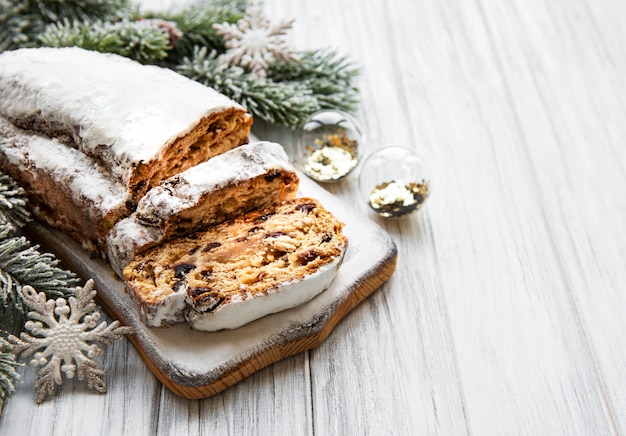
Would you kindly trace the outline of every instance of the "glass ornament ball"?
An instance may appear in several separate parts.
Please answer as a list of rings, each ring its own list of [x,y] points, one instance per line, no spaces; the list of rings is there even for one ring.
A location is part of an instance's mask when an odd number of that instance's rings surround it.
[[[413,213],[422,207],[430,195],[432,180],[432,172],[430,166],[426,160],[412,149],[400,146],[390,146],[378,150],[365,158],[362,165],[359,176],[359,189],[362,197],[374,212],[383,217],[400,217]]]
[[[357,121],[349,114],[334,110],[324,110],[315,113],[309,117],[302,127],[296,133],[296,163],[299,169],[311,178],[319,182],[336,182],[349,174],[356,168],[360,158],[359,150],[364,141],[362,130]]]

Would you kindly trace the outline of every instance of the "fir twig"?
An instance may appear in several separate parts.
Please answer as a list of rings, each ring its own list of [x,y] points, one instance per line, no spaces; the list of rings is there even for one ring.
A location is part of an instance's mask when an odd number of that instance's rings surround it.
[[[29,10],[38,15],[47,23],[57,22],[66,19],[73,21],[81,21],[98,19],[103,20],[113,20],[126,15],[132,9],[128,0],[66,0],[62,1],[56,0],[16,0],[17,2],[26,3]]]
[[[173,12],[148,12],[142,15],[146,18],[160,18],[174,22],[183,35],[180,40],[169,54],[168,60],[173,64],[179,64],[184,58],[193,56],[195,46],[206,47],[210,50],[215,50],[221,53],[225,50],[223,39],[214,31],[213,24],[222,23],[235,23],[244,16],[247,0],[199,0],[179,11]]]
[[[16,358],[16,355],[10,352],[10,344],[2,337],[0,337],[0,414],[1,416],[5,401],[15,392],[15,382],[20,379],[16,369],[19,365]]]
[[[289,81],[298,81],[311,89],[313,95],[317,100],[321,109],[337,109],[347,111],[352,111],[357,107],[359,90],[355,83],[360,71],[346,58],[331,50],[310,50],[298,53],[299,62],[278,61],[271,65],[267,73],[269,78],[276,82]]]
[[[38,252],[38,246],[33,246],[23,237],[8,237],[11,230],[10,225],[0,225],[0,317],[7,310],[25,315],[29,310],[24,304],[22,292],[22,286],[27,284],[41,292],[45,292],[49,298],[63,297],[68,299],[73,293],[73,288],[78,283],[78,279],[74,273],[58,267],[59,261],[51,254]]]
[[[169,49],[169,35],[162,30],[146,24],[142,21],[133,21],[123,20],[115,23],[101,22],[70,22],[66,20],[62,23],[50,24],[38,38],[41,45],[51,47],[65,47],[76,46],[95,51],[113,53],[128,57],[143,63],[154,63],[165,58]]]
[[[27,6],[25,3],[13,0],[0,0],[0,52],[11,49],[27,44],[29,40],[29,29],[31,22],[27,13]]]
[[[215,51],[209,53],[205,47],[195,49],[193,58],[185,58],[178,71],[188,77],[215,89],[238,102],[248,110],[254,116],[261,118],[268,122],[293,127],[300,125],[312,113],[320,109],[318,102],[309,88],[295,81],[275,82],[269,79],[262,79],[244,72],[241,68],[235,67],[224,68],[217,65]]]
[[[21,227],[30,220],[30,215],[26,207],[26,193],[13,179],[6,175],[0,173],[0,224],[6,224],[11,225],[14,230]]]
[[[37,36],[42,33],[48,24],[60,22],[64,20],[83,22],[89,20],[117,21],[130,12],[130,6],[128,0],[67,0],[63,1],[53,0],[0,0],[0,52],[6,50],[22,47],[32,47],[38,45]]]

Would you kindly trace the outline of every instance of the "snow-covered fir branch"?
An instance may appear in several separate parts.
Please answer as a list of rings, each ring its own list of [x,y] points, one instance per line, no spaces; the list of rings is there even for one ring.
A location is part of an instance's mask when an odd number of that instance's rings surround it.
[[[53,0],[0,0],[0,51],[8,50],[23,47],[31,47],[38,46],[38,35],[42,33],[48,24],[60,22],[64,20],[81,22],[89,20],[116,21],[129,14],[133,10],[128,0],[67,0],[63,1]]]
[[[53,47],[68,47],[75,46],[95,51],[113,53],[131,58],[145,64],[155,63],[165,58],[171,48],[170,35],[166,28],[153,25],[154,21],[149,20],[135,21],[124,20],[112,23],[106,22],[72,22],[66,20],[48,25],[43,33],[38,36],[38,40],[42,46]]]
[[[0,316],[3,316],[5,311],[17,312],[24,315],[29,309],[24,306],[22,291],[22,287],[27,284],[32,286],[39,291],[44,292],[51,298],[56,297],[67,297],[73,294],[73,288],[78,282],[77,276],[73,273],[59,267],[59,261],[52,254],[40,252],[38,246],[33,246],[24,236],[10,237],[12,228],[8,225],[0,225]]]
[[[182,37],[169,53],[168,62],[173,65],[179,64],[183,58],[192,56],[196,47],[206,47],[210,50],[215,50],[219,53],[225,52],[225,43],[213,26],[218,23],[234,23],[243,18],[246,8],[247,0],[210,0],[208,1],[197,1],[176,12],[156,12],[152,11],[142,14],[142,18],[159,18],[176,23],[177,28],[181,31]]]
[[[0,337],[0,413],[1,415],[4,404],[8,397],[15,392],[15,382],[19,379],[19,375],[16,370],[18,366],[18,363],[15,354],[10,351],[10,344],[2,337]]]
[[[26,207],[26,194],[24,190],[8,176],[0,173],[0,224],[7,224],[11,226],[15,229],[22,227],[30,219],[30,215]]]
[[[360,73],[357,67],[345,57],[330,49],[315,49],[296,53],[300,62],[278,61],[270,66],[267,73],[268,77],[276,82],[289,81],[298,81],[308,87],[317,100],[321,109],[338,109],[346,111],[352,111],[358,106],[359,98],[359,90],[355,83]]]
[[[268,122],[293,127],[300,125],[311,114],[320,108],[319,103],[309,88],[295,81],[274,82],[270,79],[261,78],[245,72],[241,67],[231,67],[225,68],[219,64],[217,52],[209,52],[205,47],[197,48],[192,58],[185,58],[177,70],[185,76],[211,87],[228,96],[243,105],[253,116],[258,117]]]

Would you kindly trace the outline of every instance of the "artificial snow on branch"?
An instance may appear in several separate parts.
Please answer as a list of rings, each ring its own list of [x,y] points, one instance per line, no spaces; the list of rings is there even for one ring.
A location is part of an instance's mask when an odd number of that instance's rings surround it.
[[[15,380],[19,380],[19,375],[16,370],[19,364],[17,362],[15,354],[10,351],[10,345],[4,338],[0,337],[0,413],[1,415],[4,404],[8,397],[15,392]]]
[[[359,75],[359,70],[346,58],[329,49],[315,49],[296,53],[300,62],[278,61],[270,66],[267,73],[268,77],[276,82],[291,81],[297,81],[309,88],[317,100],[320,109],[337,109],[349,112],[355,110],[359,101],[358,96],[359,90],[355,83]]]
[[[309,88],[295,81],[275,82],[268,78],[260,78],[244,71],[241,67],[231,67],[225,68],[220,65],[215,52],[209,52],[205,47],[196,50],[191,58],[185,58],[177,70],[185,76],[211,87],[237,101],[255,116],[271,123],[289,126],[298,126],[312,113],[320,109],[319,103]]]
[[[142,62],[171,68],[218,90],[244,106],[252,115],[270,123],[297,128],[311,115],[320,109],[355,110],[358,103],[358,90],[355,84],[359,71],[344,57],[331,50],[315,50],[300,52],[289,47],[287,33],[293,26],[295,20],[285,20],[274,23],[267,18],[258,4],[244,0],[200,0],[172,12],[146,12],[141,14],[125,0],[73,0],[68,2],[0,0],[0,51],[21,47],[50,46],[54,47],[79,46],[87,49],[120,54]]]
[[[22,286],[28,284],[52,297],[67,297],[73,293],[72,287],[78,283],[78,279],[74,273],[58,267],[59,261],[52,254],[38,252],[38,246],[32,246],[25,237],[9,237],[12,229],[9,225],[0,225],[0,317],[7,311],[14,313],[26,314],[28,310],[24,303],[24,298]]]
[[[61,23],[48,24],[45,31],[37,38],[42,46],[53,47],[68,47],[75,46],[95,51],[113,53],[131,58],[145,64],[155,63],[166,58],[172,46],[172,34],[163,22],[161,27],[152,20],[131,21],[125,20],[113,23],[103,22],[70,22],[65,20]]]
[[[205,47],[210,50],[215,50],[220,53],[225,52],[225,44],[223,39],[212,26],[217,23],[235,23],[243,17],[246,9],[247,0],[214,0],[210,1],[197,1],[176,12],[147,12],[142,14],[143,18],[159,18],[169,21],[174,22],[182,34],[181,38],[169,53],[168,64],[177,65],[186,57],[192,56],[196,47]]]
[[[8,175],[0,174],[0,225],[10,225],[14,230],[21,227],[30,220],[30,215],[26,207],[26,194],[23,188],[19,187]]]
[[[338,109],[346,111],[355,110],[358,100],[358,90],[353,83],[359,72],[343,57],[330,50],[316,50],[299,53],[300,62],[277,62],[270,67],[265,78],[260,78],[239,67],[226,67],[219,61],[220,55],[203,47],[196,49],[191,57],[184,59],[178,70],[181,74],[215,89],[243,105],[253,115],[270,123],[294,127],[301,125],[313,113],[322,109]]]
[[[99,20],[106,21],[116,21],[132,11],[127,0],[67,0],[63,1],[53,0],[0,0],[0,51],[8,50],[23,47],[33,47],[38,46],[38,35],[42,33],[48,24],[60,22],[67,20],[71,22],[95,21]]]

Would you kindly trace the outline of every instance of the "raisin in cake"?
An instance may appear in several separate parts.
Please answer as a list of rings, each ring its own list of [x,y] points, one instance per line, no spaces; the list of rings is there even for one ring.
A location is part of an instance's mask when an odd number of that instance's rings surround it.
[[[62,229],[93,253],[104,250],[106,236],[114,224],[121,218],[129,214],[131,203],[129,194],[123,185],[115,179],[93,159],[77,150],[45,136],[17,128],[11,122],[0,116],[0,168],[21,184],[27,192],[35,215],[55,227]]]
[[[164,181],[158,186],[150,190],[139,202],[136,211],[129,217],[117,223],[107,239],[108,258],[114,270],[121,276],[124,268],[137,254],[174,236],[183,236],[253,210],[273,206],[297,194],[299,179],[284,150],[279,144],[268,142],[259,142],[252,144],[246,144],[226,152]]]
[[[309,300],[328,287],[341,263],[347,246],[347,239],[342,233],[342,224],[315,200],[310,198],[299,198],[285,201],[277,207],[252,212],[189,236],[176,238],[139,254],[123,271],[131,295],[137,302],[149,326],[166,325],[186,320],[195,329],[209,331],[235,328],[266,315],[300,305]]]
[[[96,159],[126,186],[134,200],[138,200],[151,186],[156,186],[160,181],[247,141],[252,119],[241,106],[215,91],[168,69],[147,65],[113,54],[105,54],[74,47],[61,48],[32,48],[5,52],[0,55],[0,113],[21,128],[35,131],[73,145],[86,154]]]

